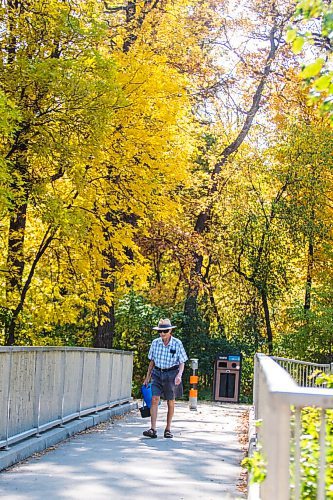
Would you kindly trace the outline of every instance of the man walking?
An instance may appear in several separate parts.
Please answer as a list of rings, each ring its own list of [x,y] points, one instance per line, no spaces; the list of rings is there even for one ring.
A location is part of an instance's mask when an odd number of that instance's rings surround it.
[[[164,438],[172,438],[171,428],[171,424],[174,413],[175,401],[176,397],[181,397],[183,393],[182,380],[184,365],[188,358],[184,349],[182,342],[178,339],[172,336],[172,330],[176,327],[171,325],[170,319],[160,319],[158,326],[152,328],[160,333],[160,337],[153,340],[149,352],[148,357],[150,361],[144,383],[147,386],[152,376],[152,401],[150,410],[151,416],[151,428],[142,434],[147,437],[156,438],[157,436],[156,425],[159,401],[161,396],[167,400],[168,409],[167,414],[167,421],[164,433]]]

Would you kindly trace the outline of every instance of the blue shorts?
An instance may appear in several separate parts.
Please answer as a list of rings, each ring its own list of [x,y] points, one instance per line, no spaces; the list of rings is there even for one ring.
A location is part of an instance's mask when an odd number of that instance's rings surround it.
[[[183,396],[183,388],[182,381],[177,387],[175,384],[175,378],[178,372],[178,367],[173,370],[166,372],[161,372],[154,368],[152,372],[152,396],[159,396],[167,400],[174,400]]]

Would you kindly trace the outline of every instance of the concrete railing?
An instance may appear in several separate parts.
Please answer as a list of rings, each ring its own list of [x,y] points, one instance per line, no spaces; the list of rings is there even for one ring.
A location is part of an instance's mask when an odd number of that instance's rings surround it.
[[[287,371],[275,360],[262,354],[257,354],[255,360],[254,401],[255,411],[255,419],[260,421],[257,431],[257,443],[267,465],[266,472],[266,478],[260,486],[260,491],[256,497],[265,500],[287,500],[291,498],[298,500],[300,496],[301,472],[300,468],[301,458],[300,440],[301,436],[301,412],[306,407],[312,406],[320,409],[320,421],[317,500],[325,500],[325,483],[326,455],[325,450],[327,409],[333,409],[333,390],[324,388],[304,387],[299,386]],[[300,374],[300,366],[295,367],[296,360],[290,360],[291,372],[295,371]],[[292,482],[290,478],[290,463],[295,464]],[[316,367],[322,371],[324,366],[320,365]],[[305,375],[300,375],[300,380],[304,380]],[[255,498],[254,494],[249,494],[249,498]],[[307,362],[304,369],[309,370]]]
[[[58,347],[0,347],[0,448],[6,449],[11,444],[33,435],[37,435],[46,430],[69,421],[131,400],[133,357],[131,352],[101,349]]]

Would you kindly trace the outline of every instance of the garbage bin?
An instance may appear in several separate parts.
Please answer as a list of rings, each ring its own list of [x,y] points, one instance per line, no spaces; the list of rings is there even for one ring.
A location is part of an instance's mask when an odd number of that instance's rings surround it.
[[[213,396],[215,401],[235,402],[239,402],[242,354],[223,354],[219,353],[216,357],[214,365],[214,373]]]

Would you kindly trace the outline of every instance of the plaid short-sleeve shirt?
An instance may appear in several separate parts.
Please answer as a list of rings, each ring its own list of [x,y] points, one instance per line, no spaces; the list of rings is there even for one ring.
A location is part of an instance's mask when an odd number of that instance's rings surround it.
[[[186,362],[188,358],[182,343],[180,340],[172,336],[167,346],[165,346],[161,338],[154,339],[151,345],[148,356],[149,359],[154,361],[156,367],[164,369]]]

